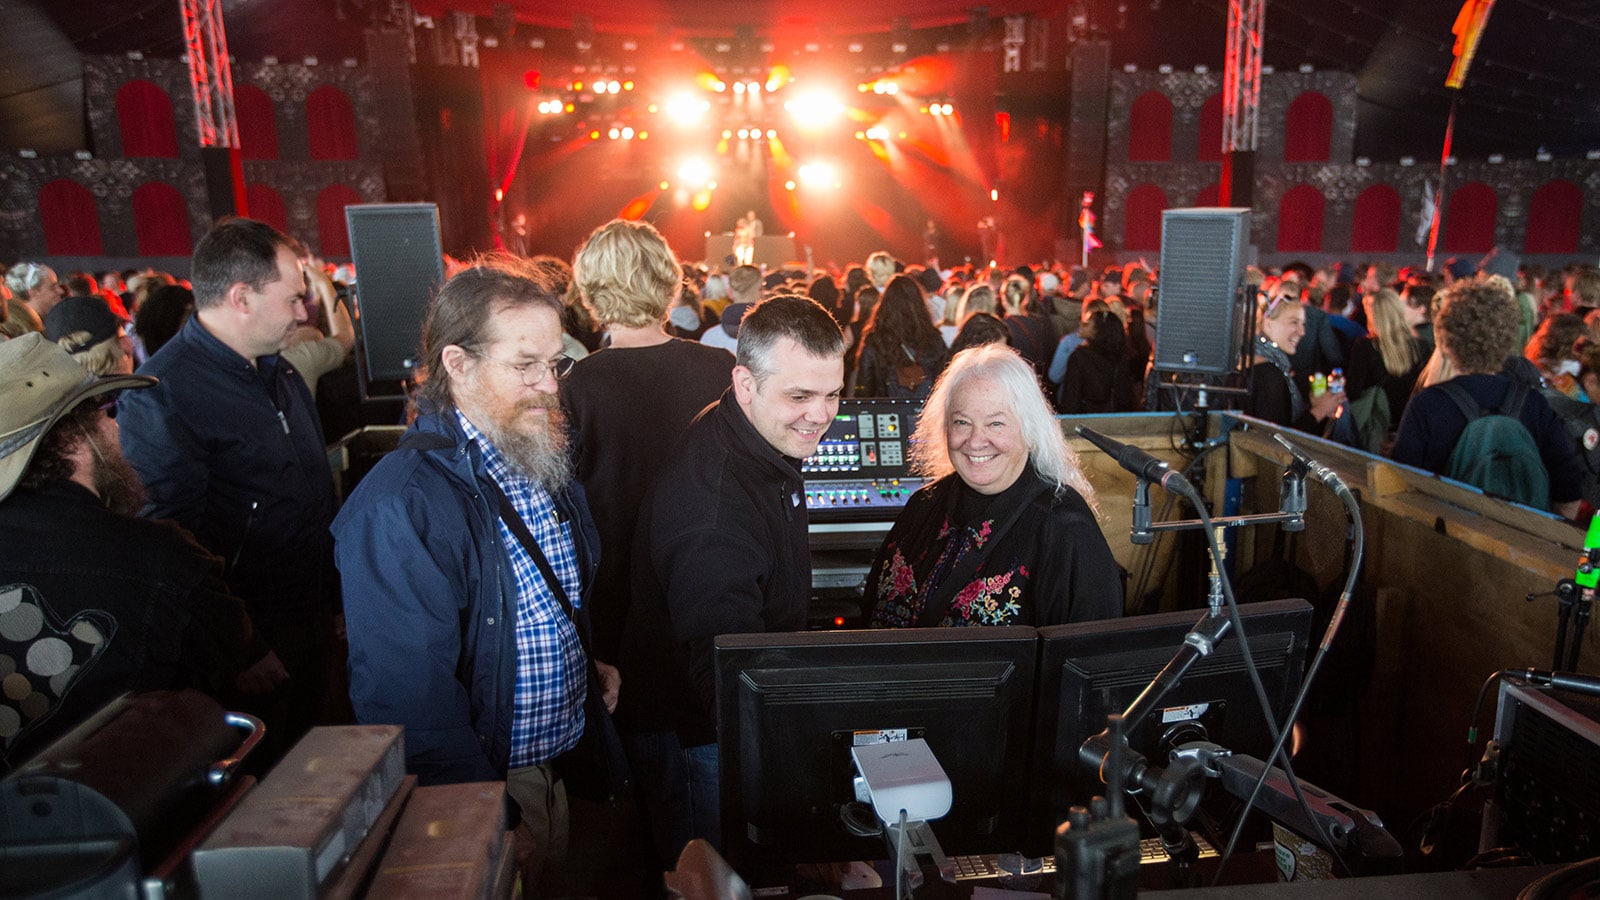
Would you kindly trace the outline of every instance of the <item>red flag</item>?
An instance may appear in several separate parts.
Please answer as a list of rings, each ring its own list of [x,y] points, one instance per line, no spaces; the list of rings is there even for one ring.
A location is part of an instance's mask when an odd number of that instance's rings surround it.
[[[1447,76],[1446,87],[1456,89],[1463,87],[1468,68],[1472,61],[1495,0],[1465,0],[1452,28],[1456,38],[1453,49],[1454,62]]]

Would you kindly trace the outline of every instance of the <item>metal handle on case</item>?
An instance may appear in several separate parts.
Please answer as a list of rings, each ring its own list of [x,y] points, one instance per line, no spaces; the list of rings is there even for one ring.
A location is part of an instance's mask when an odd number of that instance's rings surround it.
[[[220,786],[227,783],[244,760],[264,736],[266,728],[262,720],[250,715],[231,711],[224,714],[225,723],[246,732],[245,737],[233,756],[213,763],[207,772],[207,782],[213,786]]]

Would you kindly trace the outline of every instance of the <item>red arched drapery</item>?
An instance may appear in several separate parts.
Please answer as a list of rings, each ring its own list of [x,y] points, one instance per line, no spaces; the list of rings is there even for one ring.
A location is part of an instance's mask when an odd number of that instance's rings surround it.
[[[1357,198],[1354,206],[1352,235],[1350,248],[1352,252],[1391,253],[1397,251],[1401,211],[1401,199],[1399,194],[1391,185],[1377,184],[1366,188]]]
[[[314,160],[354,160],[358,158],[358,147],[353,107],[349,98],[339,89],[329,84],[314,90],[307,98],[306,106],[310,156]]]
[[[285,203],[282,197],[275,189],[261,183],[251,183],[246,186],[246,194],[250,217],[270,225],[285,233],[289,232]]]
[[[80,256],[99,256],[104,254],[102,238],[94,196],[86,187],[70,179],[61,178],[48,182],[42,187],[38,196],[38,204],[47,253],[51,255]]]
[[[1530,202],[1524,253],[1557,253],[1572,254],[1577,252],[1581,225],[1583,198],[1582,189],[1570,181],[1556,179],[1540,187],[1534,194]]]
[[[1469,182],[1456,189],[1449,198],[1445,210],[1443,250],[1450,253],[1485,253],[1494,247],[1495,222],[1498,211],[1498,198],[1493,188],[1481,182]]]
[[[123,85],[117,92],[115,102],[124,157],[145,157],[176,158],[179,154],[172,101],[163,89],[149,80],[134,80]]]
[[[362,203],[358,193],[344,184],[334,184],[319,193],[316,204],[317,210],[319,245],[319,255],[328,258],[343,258],[351,256],[344,210],[345,206]]]
[[[235,104],[241,144],[241,158],[251,160],[276,160],[280,155],[276,131],[275,106],[269,95],[259,88],[248,84],[236,84],[235,89]]]
[[[132,196],[132,207],[139,254],[143,256],[189,256],[193,249],[187,205],[181,193],[175,188],[163,182],[149,182],[136,189]]]
[[[1153,184],[1143,184],[1129,193],[1125,206],[1124,250],[1160,250],[1162,214],[1167,207],[1167,196],[1161,188]]]
[[[1220,161],[1222,157],[1222,93],[1217,93],[1210,96],[1201,107],[1199,122],[1197,160],[1204,162]]]
[[[1200,190],[1194,202],[1194,206],[1199,207],[1214,207],[1219,205],[1220,201],[1220,185],[1216,182]]]
[[[1128,157],[1130,161],[1171,161],[1172,104],[1160,91],[1151,90],[1141,94],[1133,103],[1130,110]]]
[[[1281,252],[1321,251],[1322,243],[1325,199],[1320,191],[1310,185],[1302,184],[1286,192],[1280,203],[1277,236],[1277,250]]]
[[[1331,103],[1325,95],[1314,91],[1308,91],[1301,94],[1290,104],[1286,116],[1284,142],[1284,160],[1290,162],[1325,162],[1330,156],[1333,111]]]

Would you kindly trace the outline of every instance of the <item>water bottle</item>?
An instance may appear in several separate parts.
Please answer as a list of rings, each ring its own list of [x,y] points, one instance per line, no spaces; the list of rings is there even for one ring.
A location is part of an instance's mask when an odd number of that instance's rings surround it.
[[[1334,368],[1328,378],[1326,384],[1327,390],[1332,393],[1341,394],[1345,392],[1345,378],[1342,368]]]
[[[1321,372],[1315,372],[1311,378],[1311,395],[1314,397],[1320,396],[1328,391],[1328,378]]]

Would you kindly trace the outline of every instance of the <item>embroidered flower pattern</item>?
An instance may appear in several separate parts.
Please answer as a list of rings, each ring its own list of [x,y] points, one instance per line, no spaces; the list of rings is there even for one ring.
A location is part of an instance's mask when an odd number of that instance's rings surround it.
[[[1025,566],[1018,566],[1016,570],[976,579],[960,591],[954,599],[941,625],[948,626],[979,625],[1011,625],[1021,613],[1021,583],[1011,584],[1014,575],[1019,576],[1018,582],[1025,580],[1028,574]]]
[[[992,520],[984,520],[975,532],[974,541],[974,546],[981,549],[988,539],[991,533]]]
[[[889,561],[880,575],[878,590],[879,601],[872,617],[875,624],[890,627],[905,627],[913,624],[922,606],[922,599],[918,595],[915,573],[898,546],[891,544],[889,548]]]

